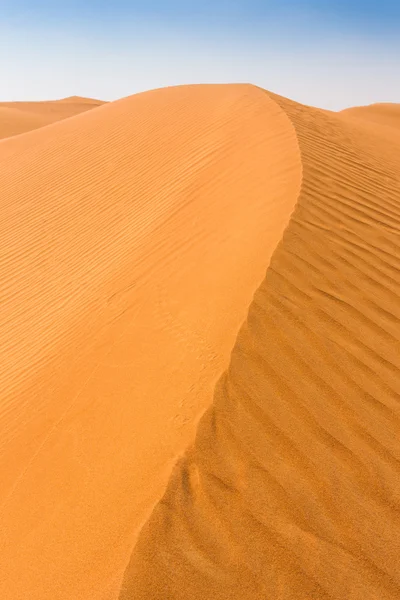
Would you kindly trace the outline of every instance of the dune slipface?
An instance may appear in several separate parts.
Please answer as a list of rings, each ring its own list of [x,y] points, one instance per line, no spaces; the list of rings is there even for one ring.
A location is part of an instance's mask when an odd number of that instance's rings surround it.
[[[232,353],[229,366],[218,382],[211,407],[200,421],[195,441],[175,467],[166,492],[142,530],[125,575],[120,599],[224,600],[228,599],[343,600],[394,600],[400,598],[400,379],[399,304],[400,282],[400,136],[393,131],[390,138],[343,115],[316,110],[270,95],[292,122],[298,139],[302,165],[302,184],[294,212],[253,301]]]
[[[254,292],[263,279],[271,255],[282,236],[299,193],[302,167],[296,132],[284,109],[262,91],[250,85],[172,87],[127,98],[0,143],[1,236],[0,389],[0,548],[0,596],[6,600],[116,599],[122,576],[137,535],[164,492],[173,467],[194,440],[198,420],[211,401],[215,381],[228,366],[231,349]],[[190,595],[193,579],[181,580],[180,559],[172,559],[170,566],[178,569],[171,583]],[[156,552],[154,568],[160,569],[158,597],[167,598],[165,583],[168,573]],[[167,553],[180,519],[177,512],[165,537],[157,550]],[[136,583],[143,590],[156,573],[147,565]],[[206,576],[198,590],[214,590],[214,582]],[[204,504],[205,524],[217,514]],[[213,453],[221,439],[217,436],[208,449]],[[166,522],[161,521],[159,533],[163,535]],[[237,455],[244,456],[239,441]],[[203,522],[195,514],[193,524]],[[193,493],[187,488],[188,503]]]
[[[91,109],[105,103],[101,101],[87,98],[71,97],[57,101],[31,102],[0,102],[0,138],[6,138],[33,130]]]

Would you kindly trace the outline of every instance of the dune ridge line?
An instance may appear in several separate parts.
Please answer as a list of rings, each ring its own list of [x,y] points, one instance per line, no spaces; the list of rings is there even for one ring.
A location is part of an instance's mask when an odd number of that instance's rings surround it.
[[[3,598],[117,598],[122,573],[139,532],[165,488],[176,459],[193,441],[199,416],[209,404],[216,379],[226,369],[237,332],[292,211],[301,182],[301,165],[295,133],[285,113],[259,89],[246,85],[207,85],[170,88],[132,96],[1,142],[2,234],[0,344],[4,367],[0,374],[0,466],[3,475],[0,492],[2,564],[0,568],[0,590]]]
[[[394,132],[390,140],[342,115],[305,107],[270,93],[295,126],[302,159],[303,179],[296,207],[271,259],[265,280],[258,289],[232,351],[229,367],[217,384],[212,405],[200,421],[195,442],[177,464],[166,492],[142,530],[125,574],[120,599],[182,599],[272,598],[287,599],[380,598],[395,600],[400,594],[399,564],[400,432],[399,396],[400,384],[399,274],[400,178],[400,140]]]

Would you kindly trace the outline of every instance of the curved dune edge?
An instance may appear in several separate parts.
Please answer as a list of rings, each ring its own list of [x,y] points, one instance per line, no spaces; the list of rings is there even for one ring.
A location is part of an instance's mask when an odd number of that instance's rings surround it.
[[[0,372],[0,509],[1,527],[0,595],[7,600],[27,597],[31,600],[114,599],[136,535],[162,495],[177,457],[193,442],[198,418],[209,404],[217,377],[226,369],[237,332],[294,207],[301,181],[301,162],[295,132],[284,111],[257,88],[245,85],[177,87],[139,94],[0,143],[2,215],[0,226],[4,252],[1,258],[0,348],[4,367]]]
[[[56,101],[26,102],[0,102],[0,140],[27,133],[61,120],[72,117],[78,114],[105,104],[103,101],[86,98],[75,97],[71,97]]]
[[[346,116],[362,120],[382,126],[389,127],[399,130],[400,128],[400,108],[399,104],[385,103],[372,104],[372,105],[353,107],[344,110],[339,114]]]
[[[339,113],[342,118],[355,126],[359,129],[363,129],[367,135],[366,141],[369,146],[373,146],[377,137],[386,142],[386,155],[390,150],[390,146],[396,146],[393,152],[397,153],[400,142],[400,104],[372,104],[374,105],[356,107],[343,110]]]
[[[276,96],[269,95],[283,108],[295,127],[302,157],[303,181],[297,205],[236,340],[229,367],[216,386],[213,402],[199,424],[195,442],[176,466],[166,492],[142,530],[125,574],[120,600],[144,599],[205,600],[278,598],[288,600],[377,599],[394,600],[400,597],[400,397],[399,258],[400,254],[400,149],[374,137],[370,139],[363,128],[338,115],[305,107]]]

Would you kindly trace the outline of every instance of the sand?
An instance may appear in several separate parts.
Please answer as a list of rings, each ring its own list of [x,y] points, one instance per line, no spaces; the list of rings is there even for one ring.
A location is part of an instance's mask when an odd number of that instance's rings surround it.
[[[27,132],[49,124],[78,114],[104,104],[102,101],[88,98],[83,98],[75,96],[55,101],[29,102],[0,102],[0,139],[6,138]]]
[[[385,126],[391,127],[395,129],[400,129],[400,105],[391,103],[380,103],[371,105],[351,108],[343,110],[340,114]]]
[[[1,533],[0,595],[6,599],[156,599],[391,599],[400,598],[400,440],[399,434],[400,348],[399,312],[400,134],[388,121],[383,125],[346,113],[332,113],[299,105],[249,85],[171,87],[133,96],[0,143],[2,218],[0,348],[4,367],[0,373],[0,503]]]

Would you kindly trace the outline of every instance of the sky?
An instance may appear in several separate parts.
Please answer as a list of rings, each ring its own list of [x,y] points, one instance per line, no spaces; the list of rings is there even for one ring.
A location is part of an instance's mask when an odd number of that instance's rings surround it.
[[[128,0],[0,0],[0,101],[56,99],[76,95],[112,100],[150,89],[179,84],[244,82],[251,83],[303,103],[333,110],[376,102],[400,102],[400,0],[147,0],[142,1]]]

